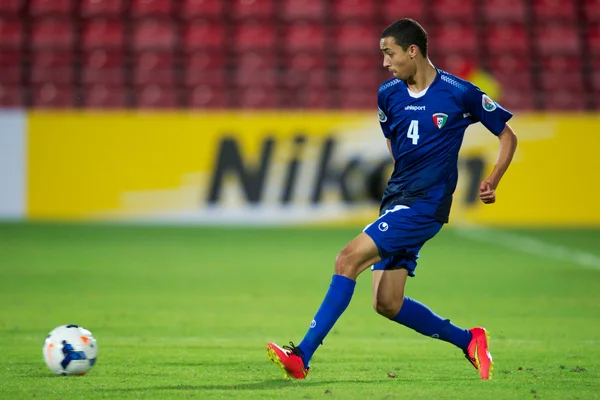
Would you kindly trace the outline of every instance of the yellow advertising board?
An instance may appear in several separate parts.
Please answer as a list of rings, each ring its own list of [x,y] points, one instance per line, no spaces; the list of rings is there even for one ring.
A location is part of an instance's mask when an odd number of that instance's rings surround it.
[[[55,113],[33,112],[28,116],[27,147],[27,215],[29,219],[94,220],[132,220],[204,223],[258,223],[311,224],[368,223],[377,217],[378,200],[389,171],[389,155],[375,115],[370,113],[316,112],[264,113],[95,113]],[[494,165],[499,141],[478,123],[467,130],[459,164],[461,178],[455,195],[451,222],[503,225],[600,225],[595,175],[600,169],[599,117],[594,115],[516,115],[511,122],[520,139],[516,158],[497,191],[497,204],[484,206],[476,198],[476,187]]]

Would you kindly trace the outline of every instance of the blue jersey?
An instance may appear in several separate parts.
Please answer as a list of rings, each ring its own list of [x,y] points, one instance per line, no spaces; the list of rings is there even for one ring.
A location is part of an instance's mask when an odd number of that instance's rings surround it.
[[[391,141],[391,148],[395,162],[393,172],[382,199],[381,209],[385,210],[395,205],[408,205],[418,213],[431,216],[442,222],[448,222],[452,199],[458,181],[458,156],[466,128],[473,123],[480,122],[496,136],[501,133],[512,114],[493,101],[475,85],[438,69],[435,79],[427,89],[418,94],[410,92],[404,81],[396,79],[389,80],[380,87],[378,95],[379,119],[384,136]]]

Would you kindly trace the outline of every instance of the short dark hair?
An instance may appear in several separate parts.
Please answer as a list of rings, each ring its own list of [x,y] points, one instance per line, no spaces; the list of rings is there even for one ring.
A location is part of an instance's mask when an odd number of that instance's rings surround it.
[[[426,32],[420,24],[414,20],[409,18],[403,18],[398,20],[387,27],[381,34],[381,38],[392,37],[399,46],[406,52],[410,45],[416,45],[420,50],[423,56],[427,58],[427,47],[428,37]]]

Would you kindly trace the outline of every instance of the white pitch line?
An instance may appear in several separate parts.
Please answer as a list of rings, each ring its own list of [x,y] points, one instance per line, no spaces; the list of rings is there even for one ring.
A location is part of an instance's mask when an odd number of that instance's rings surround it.
[[[496,229],[479,227],[471,227],[467,228],[455,228],[454,232],[458,235],[474,241],[493,244],[536,256],[543,257],[555,260],[571,262],[585,268],[592,269],[600,271],[600,256],[595,254],[562,245],[546,242],[533,237],[514,233],[503,232]]]

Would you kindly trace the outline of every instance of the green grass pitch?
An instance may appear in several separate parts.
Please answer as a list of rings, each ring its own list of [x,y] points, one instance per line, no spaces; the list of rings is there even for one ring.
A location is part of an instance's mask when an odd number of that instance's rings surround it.
[[[483,324],[492,334],[491,350],[496,364],[492,380],[484,383],[460,351],[449,344],[421,336],[377,315],[371,308],[371,279],[368,271],[359,277],[356,293],[350,305],[314,357],[311,372],[305,381],[287,381],[265,355],[265,342],[300,342],[327,289],[338,250],[361,229],[337,229],[156,227],[93,225],[57,225],[0,223],[0,399],[87,399],[170,398],[231,399],[598,399],[600,393],[600,230],[498,230],[487,240],[485,234],[467,235],[448,226],[423,249],[416,277],[408,282],[407,294],[429,305],[433,310],[465,328]],[[91,329],[99,344],[98,364],[84,377],[53,376],[43,363],[41,348],[46,334],[56,326],[72,323]],[[514,250],[503,235],[511,235],[526,246]]]

